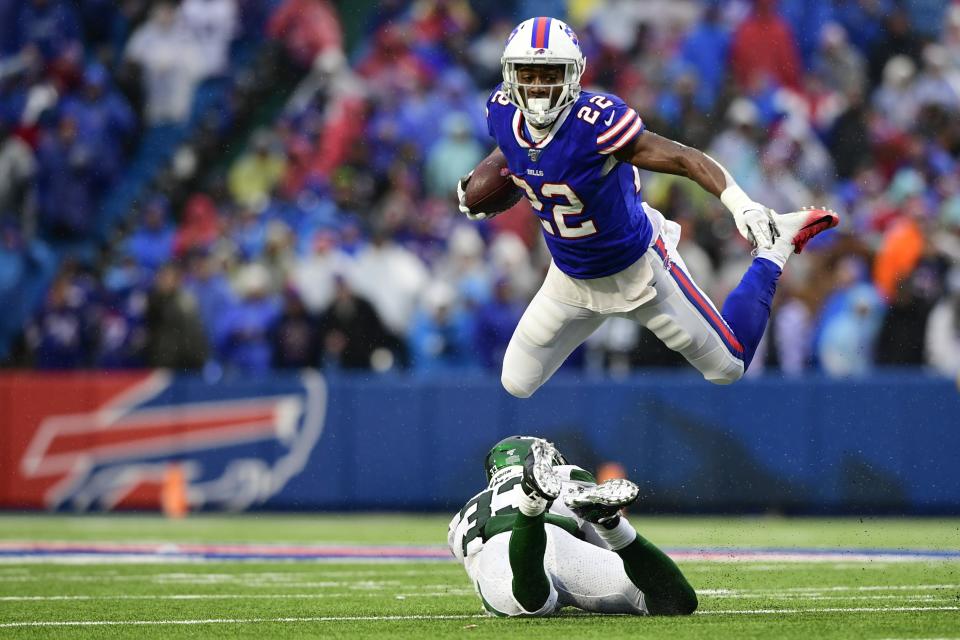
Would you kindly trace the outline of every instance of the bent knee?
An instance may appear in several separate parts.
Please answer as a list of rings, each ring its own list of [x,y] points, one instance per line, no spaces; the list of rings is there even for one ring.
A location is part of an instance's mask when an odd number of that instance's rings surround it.
[[[705,379],[709,382],[719,385],[728,385],[736,382],[742,378],[744,373],[744,367],[742,361],[735,361],[721,368],[702,372]]]
[[[501,382],[504,389],[514,397],[523,399],[528,398],[534,393],[537,387],[530,385],[524,385],[517,382],[506,376],[501,376]]]

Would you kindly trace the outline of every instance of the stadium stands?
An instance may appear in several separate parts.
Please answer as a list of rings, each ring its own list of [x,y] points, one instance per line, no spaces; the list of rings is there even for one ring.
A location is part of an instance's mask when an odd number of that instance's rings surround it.
[[[170,366],[219,376],[308,366],[421,372],[495,370],[523,303],[537,288],[547,260],[526,203],[491,222],[473,225],[458,215],[452,186],[489,148],[482,104],[498,78],[502,42],[531,4],[572,22],[588,59],[584,85],[614,91],[638,109],[650,129],[704,149],[726,165],[753,198],[783,212],[811,204],[830,205],[846,214],[841,228],[792,261],[776,299],[772,324],[750,373],[775,369],[794,376],[816,369],[832,376],[862,375],[884,365],[926,366],[953,377],[960,365],[960,5],[884,0],[870,4],[802,0],[500,3],[430,1],[334,4],[325,0],[188,0],[172,4],[0,0],[0,40],[0,208],[5,211],[0,273],[0,304],[15,311],[0,324],[0,355],[11,365],[41,369]],[[719,204],[685,180],[651,175],[644,180],[645,199],[684,226],[682,254],[699,282],[718,301],[728,293],[750,253]],[[568,366],[617,373],[646,365],[673,366],[678,358],[632,324],[610,320]],[[341,22],[363,23],[359,36],[348,43]]]

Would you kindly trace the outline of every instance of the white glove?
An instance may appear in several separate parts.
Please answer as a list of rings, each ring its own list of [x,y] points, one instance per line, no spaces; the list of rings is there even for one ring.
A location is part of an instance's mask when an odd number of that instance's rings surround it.
[[[494,217],[495,214],[489,214],[481,212],[472,212],[467,206],[465,202],[465,192],[466,186],[474,172],[472,171],[459,180],[457,186],[457,192],[459,203],[458,209],[469,219],[473,221],[484,220]]]
[[[720,195],[720,199],[727,208],[732,212],[737,228],[741,235],[757,249],[771,249],[775,241],[780,236],[772,211],[768,208],[754,201],[738,186],[733,178],[723,166],[708,155],[706,157],[714,163],[724,174],[726,181],[726,186]]]
[[[746,239],[757,249],[770,249],[780,234],[770,209],[755,202],[751,202],[742,206],[733,212],[734,219],[738,230],[742,236]]]

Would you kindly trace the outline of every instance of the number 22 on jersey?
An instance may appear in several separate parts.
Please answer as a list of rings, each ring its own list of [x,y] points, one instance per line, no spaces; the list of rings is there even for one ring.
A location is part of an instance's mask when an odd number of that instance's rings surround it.
[[[553,222],[542,217],[540,221],[546,231],[551,234],[568,239],[576,239],[590,236],[597,233],[596,225],[592,219],[586,219],[577,224],[568,224],[566,217],[580,215],[583,210],[583,203],[570,186],[564,183],[544,183],[540,189],[542,198],[564,198],[568,204],[551,204]],[[524,178],[514,175],[510,176],[517,186],[523,189],[533,208],[538,212],[543,212],[544,204],[531,185]]]

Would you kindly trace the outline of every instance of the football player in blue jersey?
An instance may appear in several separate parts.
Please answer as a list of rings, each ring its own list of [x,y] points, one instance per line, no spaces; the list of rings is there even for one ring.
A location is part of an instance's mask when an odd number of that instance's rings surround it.
[[[502,616],[549,616],[568,606],[596,613],[640,615],[690,615],[698,606],[696,593],[675,563],[657,547],[640,535],[620,512],[638,498],[639,488],[627,479],[612,479],[598,485],[590,472],[567,462],[552,444],[537,437],[511,436],[495,444],[484,459],[488,486],[468,501],[449,523],[448,544],[454,556],[461,561],[488,614]]]
[[[512,396],[528,397],[549,379],[570,353],[610,316],[624,316],[648,328],[670,348],[679,352],[711,382],[725,385],[739,380],[749,365],[766,326],[778,278],[790,254],[799,253],[812,237],[838,224],[838,214],[822,208],[779,214],[752,200],[722,166],[704,153],[649,132],[637,112],[614,95],[582,91],[579,82],[586,63],[573,30],[560,20],[542,16],[522,22],[509,36],[502,59],[503,82],[494,89],[487,103],[488,128],[508,166],[513,181],[523,190],[540,220],[552,260],[545,281],[523,315],[505,352],[501,383]],[[732,214],[738,230],[755,248],[752,264],[719,312],[691,277],[677,249],[680,227],[643,202],[639,169],[682,175],[719,198]],[[464,197],[469,174],[457,184],[461,211],[474,220],[490,217],[485,212],[469,210]]]

